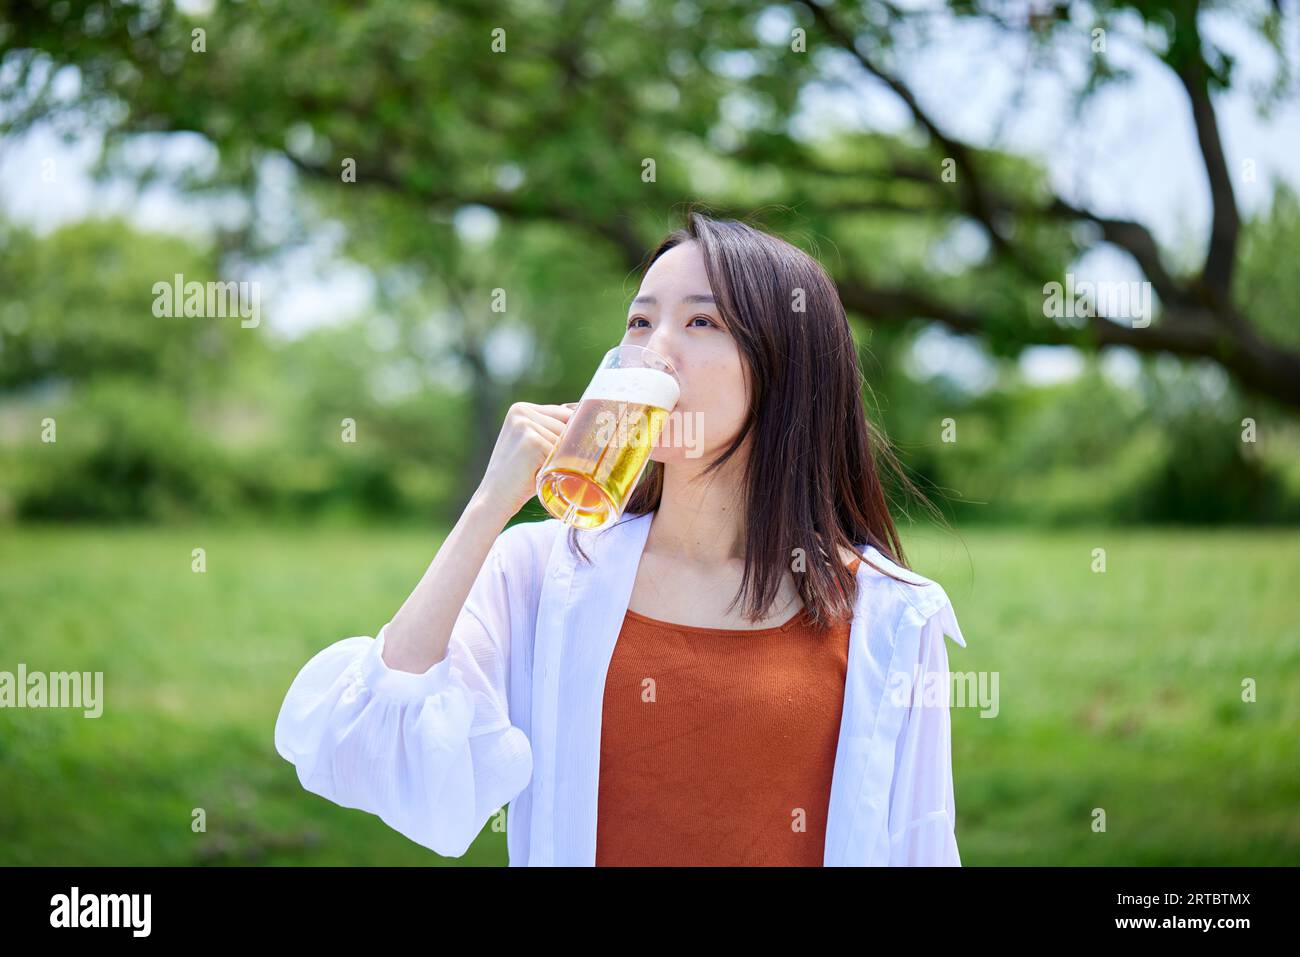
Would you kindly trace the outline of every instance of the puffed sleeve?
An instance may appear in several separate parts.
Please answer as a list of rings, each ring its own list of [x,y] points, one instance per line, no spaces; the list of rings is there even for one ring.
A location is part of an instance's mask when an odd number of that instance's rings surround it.
[[[532,775],[532,752],[526,734],[510,721],[507,694],[511,614],[501,536],[493,545],[455,623],[446,656],[422,674],[392,669],[382,659],[387,623],[373,640],[365,636],[343,638],[320,651],[303,666],[289,687],[273,732],[277,751],[295,766],[302,787],[339,805],[370,812],[407,837],[447,858],[464,855],[491,816],[524,789]]]
[[[889,808],[890,866],[962,866],[955,836],[955,810],[951,752],[950,713],[950,684],[945,634],[952,635],[961,646],[966,646],[950,603],[944,595],[943,605],[929,616],[921,627],[918,652],[919,672],[913,676],[911,702],[901,728],[896,751],[895,774]]]

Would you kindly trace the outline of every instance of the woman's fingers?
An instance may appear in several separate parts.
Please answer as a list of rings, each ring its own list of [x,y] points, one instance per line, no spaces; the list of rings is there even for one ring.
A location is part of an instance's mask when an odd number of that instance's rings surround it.
[[[565,405],[536,405],[529,409],[530,418],[535,422],[558,434],[561,433],[575,410]]]

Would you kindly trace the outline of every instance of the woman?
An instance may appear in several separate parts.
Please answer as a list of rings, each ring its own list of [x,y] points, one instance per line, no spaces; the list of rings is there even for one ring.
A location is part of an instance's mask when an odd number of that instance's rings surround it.
[[[945,633],[965,645],[944,589],[908,570],[875,465],[888,452],[865,421],[856,348],[834,285],[815,261],[788,243],[742,223],[688,213],[686,227],[671,234],[650,257],[622,339],[667,356],[679,374],[682,395],[621,520],[600,532],[570,530],[554,519],[505,526],[534,494],[535,475],[570,418],[572,405],[514,404],[506,417],[480,486],[413,592],[377,636],[339,640],[306,663],[287,693],[274,733],[278,751],[296,766],[302,786],[337,803],[376,814],[405,836],[446,856],[461,856],[490,819],[506,805],[510,865],[754,864],[773,865],[958,865],[951,766]],[[686,421],[702,427],[688,443]]]

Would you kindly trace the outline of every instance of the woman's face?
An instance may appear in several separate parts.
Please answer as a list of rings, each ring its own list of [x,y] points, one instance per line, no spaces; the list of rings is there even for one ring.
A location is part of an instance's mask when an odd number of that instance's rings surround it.
[[[746,420],[749,399],[741,356],[736,342],[724,325],[706,274],[701,247],[695,240],[672,247],[651,265],[628,311],[628,325],[621,343],[644,346],[667,358],[679,375],[680,397],[650,457],[664,464],[693,461],[703,466],[731,442]]]

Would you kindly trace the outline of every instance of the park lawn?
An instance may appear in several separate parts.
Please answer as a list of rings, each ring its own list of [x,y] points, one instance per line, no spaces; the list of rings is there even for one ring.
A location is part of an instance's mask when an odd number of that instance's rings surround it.
[[[950,670],[997,675],[997,715],[971,701],[952,709],[958,838],[964,864],[1300,864],[1300,532],[1279,530],[971,529],[959,536],[931,532],[906,537],[914,567],[945,585],[969,646],[948,645]],[[335,805],[300,788],[294,769],[274,751],[273,724],[288,683],[312,654],[341,637],[374,634],[404,600],[431,558],[439,536],[431,530],[12,527],[0,531],[0,671],[104,671],[104,714],[91,720],[78,711],[0,709],[0,864],[505,864],[505,835],[490,824],[463,859],[444,859],[393,831],[372,815]],[[190,570],[195,547],[206,550],[206,573]],[[1257,701],[1242,702],[1244,679],[1254,679]],[[191,828],[196,807],[206,813],[206,831]],[[1092,571],[1097,548],[1105,549],[1106,571]]]

